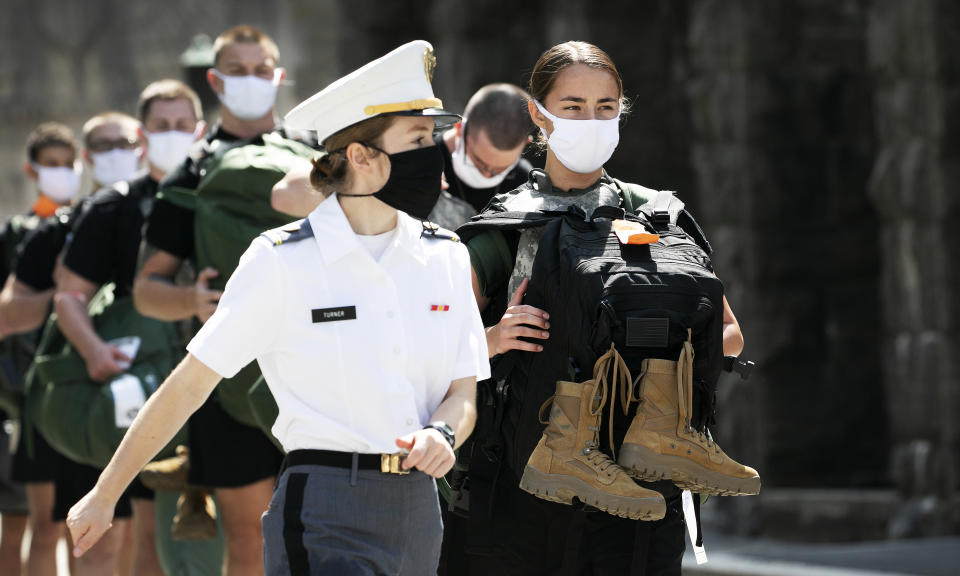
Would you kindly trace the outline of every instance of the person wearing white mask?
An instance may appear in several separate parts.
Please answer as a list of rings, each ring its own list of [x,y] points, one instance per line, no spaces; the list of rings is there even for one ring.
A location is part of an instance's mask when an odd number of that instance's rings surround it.
[[[58,277],[54,305],[60,329],[85,361],[88,377],[101,383],[122,372],[124,363],[131,360],[118,348],[103,341],[95,332],[86,305],[100,287],[109,282],[115,283],[115,297],[122,298],[132,294],[143,223],[153,204],[160,180],[186,158],[191,146],[202,136],[204,128],[199,98],[189,87],[177,80],[166,79],[151,83],[140,94],[138,111],[146,144],[149,172],[131,180],[121,181],[99,191],[88,201],[73,225],[71,239],[64,252],[62,269]],[[162,574],[154,541],[154,514],[153,493],[137,481],[126,494],[133,517],[133,566],[135,574]],[[100,553],[77,560],[77,568],[92,573],[106,569],[119,549],[122,532],[118,531],[100,544]],[[71,505],[95,484],[99,469],[84,467],[74,474],[68,488],[63,488],[67,506]],[[129,135],[128,123],[123,123],[125,134]],[[94,137],[103,137],[95,131]]]
[[[451,195],[469,203],[477,213],[481,211],[495,194],[512,190],[525,182],[532,167],[528,161],[522,158],[522,153],[531,140],[530,135],[532,126],[525,108],[529,95],[517,86],[506,83],[485,85],[471,96],[464,111],[463,121],[435,138],[444,151],[445,165],[444,175],[449,186],[448,191]]]
[[[214,41],[214,67],[208,71],[207,81],[220,100],[218,124],[201,139],[197,155],[191,155],[173,170],[160,187],[160,196],[147,220],[134,289],[134,302],[139,313],[168,322],[195,318],[202,324],[216,311],[221,291],[210,284],[227,280],[227,272],[208,267],[199,270],[194,285],[181,286],[174,281],[184,262],[197,259],[196,212],[163,196],[165,188],[196,192],[208,171],[201,166],[215,149],[228,146],[268,147],[263,137],[277,136],[316,148],[316,139],[296,137],[279,126],[273,110],[278,86],[286,72],[278,66],[279,52],[276,43],[266,34],[253,26],[239,25],[224,32]],[[191,484],[213,488],[224,528],[226,576],[262,573],[261,515],[269,502],[283,455],[263,432],[232,417],[214,394],[190,419],[188,444],[189,455],[163,462],[170,478],[186,475]],[[247,205],[239,209],[253,221],[269,210],[269,198],[265,198],[263,207]]]
[[[496,197],[493,202],[519,212],[565,209],[573,204],[589,215],[600,206],[623,206],[626,193],[604,168],[619,143],[620,120],[628,111],[621,78],[609,55],[590,43],[570,41],[552,47],[541,55],[530,76],[528,112],[541,134],[537,144],[546,155],[544,170],[532,170],[529,182],[513,192]],[[566,570],[595,573],[628,574],[638,569],[645,574],[679,574],[684,547],[684,524],[679,490],[669,482],[651,486],[665,495],[666,517],[651,523],[628,520],[598,511],[586,511],[579,529],[564,505],[553,508],[518,487],[519,473],[511,470],[499,475],[493,531],[499,553],[493,561],[496,567],[483,566],[481,573],[551,573]],[[542,310],[522,303],[543,228],[527,229],[509,238],[499,230],[483,232],[468,240],[477,304],[493,324],[486,329],[490,357],[513,350],[540,352],[550,335],[550,315],[563,315],[563,310]],[[743,348],[743,337],[735,317],[724,297],[723,348],[725,355],[737,355]],[[614,481],[632,485],[623,473],[606,468],[608,485]],[[569,565],[571,556],[579,565]]]
[[[106,111],[93,116],[83,125],[84,157],[91,167],[94,185],[96,189],[112,186],[116,183],[133,179],[139,170],[144,154],[144,147],[139,135],[139,122],[130,115],[115,111]]]
[[[54,249],[23,251],[24,238],[36,236],[35,232],[48,218],[75,198],[81,186],[81,163],[77,160],[78,149],[73,131],[62,123],[48,122],[40,125],[31,132],[27,140],[24,174],[36,185],[36,199],[29,211],[11,218],[0,232],[0,273],[5,282],[0,298],[0,333],[7,385],[22,390],[24,375],[33,357],[39,328],[47,317],[53,292],[52,272],[56,253]],[[34,449],[31,453],[24,449],[27,434],[22,433],[11,462],[0,463],[0,485],[25,491],[22,508],[14,508],[15,495],[3,497],[4,506],[0,508],[0,574],[18,574],[21,567],[20,558],[21,538],[28,524],[31,534],[26,573],[47,576],[56,575],[56,546],[64,527],[53,520],[54,482],[58,466],[64,459],[36,433],[30,434]],[[9,439],[0,431],[0,442],[7,444]],[[10,458],[10,453],[0,451],[0,458]]]

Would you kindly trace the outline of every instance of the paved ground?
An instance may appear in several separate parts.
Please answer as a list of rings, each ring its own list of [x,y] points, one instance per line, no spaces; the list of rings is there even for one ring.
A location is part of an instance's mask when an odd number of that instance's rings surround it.
[[[692,553],[688,552],[684,560],[684,574],[710,576],[882,576],[905,575],[932,576],[955,576],[960,574],[960,537],[839,544],[805,544],[723,537],[705,532],[705,541],[708,563],[697,566]]]
[[[707,527],[704,532],[708,563],[697,566],[689,549],[684,561],[684,574],[691,576],[960,576],[960,537],[839,544],[806,544],[759,539],[736,538],[714,533]],[[58,551],[60,569],[57,576],[67,576],[66,563],[68,550],[62,540]]]

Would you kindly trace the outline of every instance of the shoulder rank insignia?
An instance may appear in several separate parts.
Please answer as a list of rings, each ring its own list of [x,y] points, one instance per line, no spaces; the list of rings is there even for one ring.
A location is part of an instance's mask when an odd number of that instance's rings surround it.
[[[291,223],[282,227],[270,230],[263,233],[260,235],[266,238],[275,246],[296,242],[313,236],[312,226],[307,218]]]
[[[422,223],[423,229],[421,234],[421,238],[444,239],[459,243],[460,239],[454,232],[447,230],[432,222],[424,220]]]

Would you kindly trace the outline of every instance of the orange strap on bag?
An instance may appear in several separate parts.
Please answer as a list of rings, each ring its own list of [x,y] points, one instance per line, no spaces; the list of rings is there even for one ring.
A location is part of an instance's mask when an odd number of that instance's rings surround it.
[[[624,220],[616,220],[612,223],[612,227],[622,245],[637,245],[652,244],[658,242],[660,238],[658,234],[649,234],[641,224]]]

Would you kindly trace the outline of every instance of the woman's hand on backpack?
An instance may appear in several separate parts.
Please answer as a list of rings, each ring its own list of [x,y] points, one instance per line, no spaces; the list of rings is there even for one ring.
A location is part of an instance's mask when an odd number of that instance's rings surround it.
[[[491,357],[512,350],[538,352],[543,349],[542,345],[518,339],[522,337],[544,339],[549,337],[549,314],[543,310],[521,303],[530,279],[524,279],[510,299],[505,313],[498,324],[487,329],[487,338],[488,350]]]

